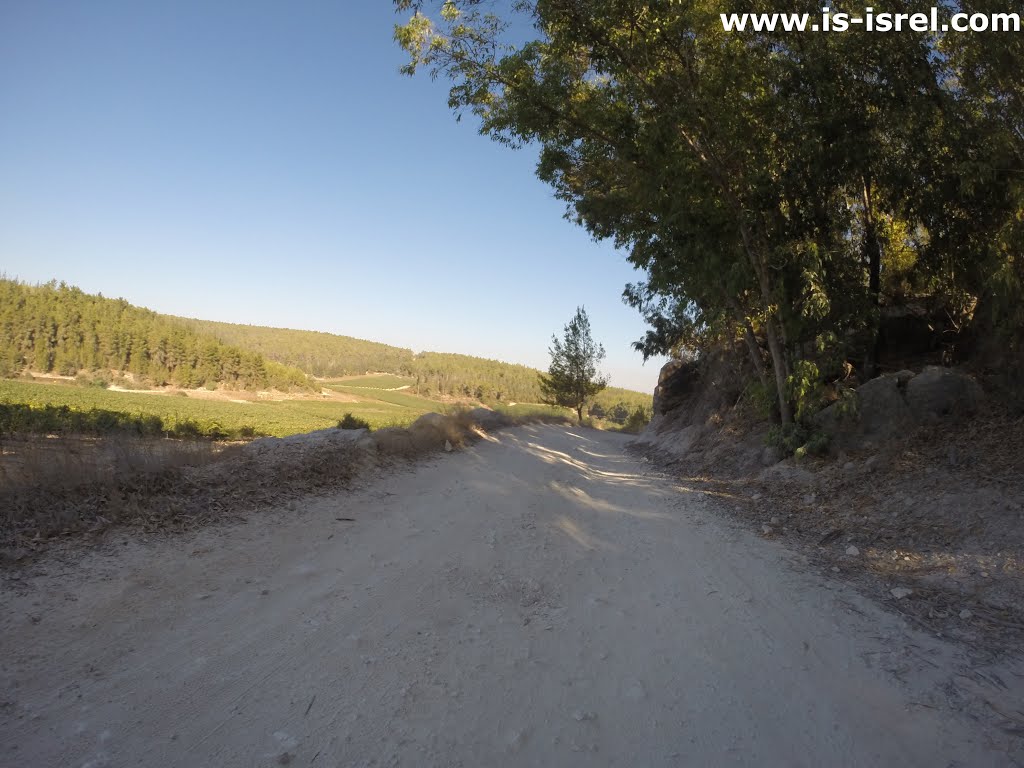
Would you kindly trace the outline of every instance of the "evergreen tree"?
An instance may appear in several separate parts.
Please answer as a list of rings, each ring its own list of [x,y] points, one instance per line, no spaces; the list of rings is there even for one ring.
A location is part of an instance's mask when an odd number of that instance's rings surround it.
[[[552,346],[548,349],[552,359],[547,376],[540,374],[540,386],[546,403],[573,408],[577,413],[580,424],[583,419],[583,410],[587,401],[607,386],[608,379],[598,373],[598,366],[605,357],[605,351],[602,345],[594,342],[591,333],[590,322],[584,308],[578,307],[574,318],[565,326],[563,340],[552,335]]]

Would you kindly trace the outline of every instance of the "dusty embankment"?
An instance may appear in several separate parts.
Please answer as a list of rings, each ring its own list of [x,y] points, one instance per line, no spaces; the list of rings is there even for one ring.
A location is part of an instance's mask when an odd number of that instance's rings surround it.
[[[670,401],[634,446],[674,476],[728,500],[722,507],[765,538],[778,539],[806,554],[832,578],[842,579],[934,635],[956,640],[979,661],[1019,652],[1024,643],[1024,416],[993,395],[988,397],[969,373],[930,366],[920,373],[904,371],[875,378],[854,391],[854,407],[841,417],[835,404],[813,417],[830,439],[828,453],[783,459],[780,449],[766,445],[769,425],[752,417],[751,409],[716,379],[720,371],[679,367],[674,392],[660,386],[661,402]],[[1024,728],[1024,707],[1006,721],[1013,727]]]
[[[4,764],[61,766],[488,765],[991,766],[1023,764],[1020,737],[995,726],[990,707],[1019,708],[1022,686],[1017,667],[966,668],[958,649],[922,635],[848,589],[803,571],[802,558],[719,517],[716,499],[648,471],[646,464],[625,454],[622,435],[552,427],[521,427],[379,479],[359,490],[311,499],[292,509],[251,517],[245,524],[147,540],[131,537],[68,563],[52,552],[24,570],[7,572],[2,601],[0,759]]]

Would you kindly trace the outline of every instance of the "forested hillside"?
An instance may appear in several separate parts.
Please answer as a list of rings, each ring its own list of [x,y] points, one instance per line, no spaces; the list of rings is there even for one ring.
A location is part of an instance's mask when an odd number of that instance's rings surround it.
[[[453,353],[431,352],[414,353],[410,350],[344,336],[320,332],[234,324],[183,318],[167,317],[198,332],[261,354],[269,360],[298,367],[310,375],[327,378],[378,372],[411,377],[410,387],[413,392],[430,397],[437,396],[474,399],[489,402],[541,402],[537,370],[526,366]],[[620,403],[632,411],[639,405],[649,406],[650,395],[617,388],[610,388],[597,397],[597,401],[604,411],[611,411]]]
[[[80,289],[54,282],[33,287],[10,279],[0,279],[0,376],[13,376],[24,370],[73,376],[84,371],[118,371],[133,374],[153,386],[172,384],[187,388],[222,385],[229,388],[248,389],[276,388],[280,389],[311,388],[310,382],[300,370],[267,360],[256,352],[225,344],[210,336],[203,335],[174,320],[122,300],[87,294]]]
[[[404,373],[414,357],[411,350],[329,333],[218,322],[167,316],[171,320],[182,323],[197,333],[214,337],[225,343],[256,352],[271,360],[298,368],[313,376],[328,378],[363,374],[369,371]]]
[[[133,374],[137,382],[152,386],[173,385],[186,388],[222,386],[237,389],[318,389],[305,374],[328,378],[374,371],[407,376],[411,392],[429,397],[472,399],[488,402],[541,402],[537,371],[529,367],[457,354],[426,352],[414,355],[411,350],[327,333],[212,322],[162,315],[118,299],[89,294],[56,281],[38,287],[0,278],[0,376],[13,376],[25,371],[73,376],[86,372],[115,371]],[[610,412],[620,405],[630,410],[649,405],[650,395],[610,387],[597,398],[599,413]]]

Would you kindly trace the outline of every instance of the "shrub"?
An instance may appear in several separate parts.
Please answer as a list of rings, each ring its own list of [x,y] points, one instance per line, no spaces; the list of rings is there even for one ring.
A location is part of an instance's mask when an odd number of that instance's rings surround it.
[[[649,423],[651,416],[643,406],[637,406],[629,415],[623,427],[623,431],[630,432],[636,434],[640,433]]]
[[[338,423],[336,428],[349,430],[354,429],[365,429],[370,430],[370,425],[366,420],[356,417],[351,413],[346,413]]]
[[[767,444],[777,447],[787,456],[794,455],[798,458],[821,455],[827,451],[829,444],[829,437],[824,433],[817,431],[802,423],[793,423],[786,425],[778,425],[771,428],[766,439]]]

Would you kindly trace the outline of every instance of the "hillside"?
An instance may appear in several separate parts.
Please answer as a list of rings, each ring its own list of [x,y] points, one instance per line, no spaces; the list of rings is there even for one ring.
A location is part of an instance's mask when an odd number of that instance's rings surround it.
[[[233,389],[312,389],[311,383],[299,369],[266,359],[258,352],[225,343],[150,310],[134,306],[126,301],[88,294],[75,287],[53,281],[43,285],[28,285],[11,279],[0,279],[0,376],[9,377],[25,370],[71,377],[83,372],[100,372],[107,376],[111,370],[131,374],[133,381],[152,386],[172,384],[184,388],[220,386]]]
[[[170,320],[184,325],[194,331],[260,354],[269,360],[300,368],[308,374],[322,378],[336,378],[375,372],[407,377],[409,390],[425,397],[468,399],[490,402],[541,402],[536,368],[455,353],[429,352],[414,354],[411,350],[324,332],[254,326],[167,316]],[[631,411],[639,407],[650,408],[650,395],[611,386],[595,398],[597,409],[595,415],[612,414],[624,421],[623,409]]]
[[[323,378],[332,378],[378,371],[392,373],[407,373],[414,356],[411,350],[345,336],[321,332],[228,323],[170,316],[164,316],[170,320],[184,325],[197,333],[217,338],[222,342],[258,353],[271,360],[299,368],[311,375]]]
[[[329,333],[233,324],[162,315],[119,299],[87,294],[76,287],[54,282],[34,286],[3,278],[0,282],[0,378],[29,374],[79,378],[79,382],[134,389],[178,389],[268,390],[322,392],[323,386],[310,380],[306,374],[340,383],[343,394],[351,376],[374,372],[400,377],[392,388],[373,383],[371,390],[404,389],[403,393],[374,392],[372,400],[416,397],[414,411],[424,411],[424,397],[439,405],[456,401],[478,401],[492,404],[541,403],[537,371],[530,367],[459,354],[436,352],[414,354],[411,350]],[[608,388],[595,398],[590,415],[621,425],[638,408],[649,414],[651,395],[618,388]],[[47,401],[56,406],[68,405],[57,393],[35,394],[31,401]],[[362,401],[369,395],[364,388],[346,393]],[[393,414],[368,414],[376,424]],[[206,418],[190,412],[189,418]]]

